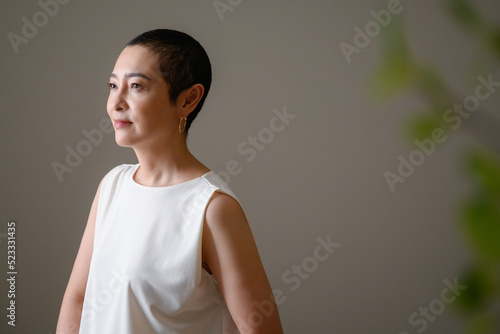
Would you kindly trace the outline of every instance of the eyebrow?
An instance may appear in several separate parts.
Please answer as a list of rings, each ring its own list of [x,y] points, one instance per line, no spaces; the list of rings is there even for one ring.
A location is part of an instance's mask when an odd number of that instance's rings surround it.
[[[127,78],[136,77],[140,77],[145,79],[149,81],[152,81],[152,79],[144,74],[135,72],[131,72],[133,73],[126,73],[125,76]],[[113,73],[111,73],[110,77],[113,78],[117,78],[117,75]]]

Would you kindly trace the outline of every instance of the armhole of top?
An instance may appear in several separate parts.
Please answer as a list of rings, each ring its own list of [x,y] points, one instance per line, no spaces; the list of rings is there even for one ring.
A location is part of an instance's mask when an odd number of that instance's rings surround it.
[[[243,213],[245,219],[247,223],[251,228],[250,222],[242,204],[235,194],[232,191],[226,183],[215,173],[211,173],[210,175],[204,177],[205,180],[210,186],[213,190],[208,199],[204,212],[204,217],[206,216],[206,212],[209,205],[215,193],[218,192],[229,196],[235,200],[238,204]]]
[[[224,194],[230,197],[234,200],[236,201],[240,208],[243,213],[245,220],[249,226],[250,224],[248,218],[242,205],[238,198],[233,194],[225,191],[223,189],[217,188],[216,188],[209,200],[205,209],[205,215],[209,204],[214,196],[214,194],[218,192],[222,194]]]
[[[222,187],[211,182],[205,178],[205,179],[211,188],[211,193],[207,196],[207,200],[203,211],[202,234],[205,228],[206,214],[210,203],[213,198],[215,193],[218,192],[229,196],[236,201],[244,215],[244,218],[249,228],[253,238],[255,238],[250,224],[248,218],[242,205],[240,201],[230,189],[224,190]],[[204,267],[203,257],[201,253],[200,255],[202,270],[204,270],[211,275],[212,275],[211,271],[207,263],[207,268]],[[202,251],[200,246],[200,252]]]
[[[252,234],[252,238],[256,239],[255,238],[251,225],[244,209],[241,203],[237,197],[233,194],[231,190],[229,190],[229,192],[224,190],[219,187],[212,185],[214,188],[212,192],[208,198],[203,214],[203,226],[204,226],[206,218],[206,214],[208,209],[208,207],[214,196],[217,192],[228,196],[235,200],[236,202],[239,206],[242,212],[247,225],[249,227],[250,231]]]

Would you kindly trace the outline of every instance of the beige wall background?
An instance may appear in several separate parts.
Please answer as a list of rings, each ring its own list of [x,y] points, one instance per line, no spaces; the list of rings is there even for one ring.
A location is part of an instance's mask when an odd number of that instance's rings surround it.
[[[7,222],[16,221],[16,327],[7,326],[8,286],[2,279],[0,294],[2,310],[0,333],[54,333],[60,305],[99,180],[116,164],[137,162],[132,150],[116,146],[113,134],[99,128],[106,116],[107,79],[124,44],[143,31],[155,28],[173,28],[189,33],[202,43],[212,60],[213,85],[205,105],[191,129],[188,144],[194,154],[216,172],[232,172],[228,182],[242,202],[252,226],[272,287],[281,291],[279,310],[286,333],[418,333],[409,322],[410,315],[440,296],[445,281],[459,277],[471,254],[457,223],[456,210],[471,185],[460,164],[464,148],[475,143],[459,129],[403,183],[392,193],[382,173],[397,170],[399,154],[407,157],[412,149],[402,135],[408,120],[424,102],[410,93],[383,104],[370,96],[369,78],[380,59],[379,35],[348,63],[339,46],[342,42],[353,44],[355,26],[362,27],[373,18],[369,11],[386,9],[389,1],[268,1],[220,0],[227,10],[219,15],[213,1],[101,1],[61,0],[47,11],[38,1],[1,1],[0,22],[0,69],[2,156],[0,240],[2,270],[7,272]],[[415,54],[440,67],[454,89],[467,95],[472,89],[464,83],[468,63],[477,54],[477,43],[459,30],[446,13],[442,1],[400,1]],[[464,323],[448,304],[446,310],[427,323],[427,333],[459,333]],[[314,258],[319,238],[341,244],[321,262]],[[498,20],[500,2],[483,0],[477,2],[488,17]],[[270,130],[273,117],[285,111],[290,116],[279,130]],[[55,161],[72,169],[58,177],[52,167]],[[10,32],[26,39],[16,49],[8,38]],[[483,103],[492,107],[500,102],[498,93]],[[27,21],[41,25],[35,30],[23,29]],[[81,159],[73,157],[66,161],[69,151],[75,150]],[[259,149],[253,148],[250,137],[257,137]],[[93,133],[93,144],[84,133]]]

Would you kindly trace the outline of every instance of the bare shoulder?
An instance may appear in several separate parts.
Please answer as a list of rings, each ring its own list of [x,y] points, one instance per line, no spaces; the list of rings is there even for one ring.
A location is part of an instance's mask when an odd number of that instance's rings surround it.
[[[243,252],[243,250],[255,247],[255,242],[253,238],[253,234],[247,221],[244,213],[238,201],[230,195],[216,191],[208,204],[206,211],[203,231],[202,250],[203,257],[209,264],[211,268],[218,267],[217,261],[220,259],[221,253],[229,262],[229,257]],[[233,262],[238,262],[237,258],[232,258]]]
[[[233,319],[239,320],[238,329],[243,333],[283,333],[277,308],[268,279],[261,261],[253,235],[242,208],[237,200],[231,196],[217,191],[208,204],[202,242],[202,258],[205,263],[205,268],[209,268],[218,282]],[[263,318],[259,326],[250,328],[244,321],[263,311],[258,307],[265,303],[272,311]]]
[[[229,195],[221,192],[217,190],[214,194],[207,207],[206,214],[206,221],[210,228],[222,228],[226,225],[231,224],[236,224],[247,223],[244,213],[242,208],[236,199]]]

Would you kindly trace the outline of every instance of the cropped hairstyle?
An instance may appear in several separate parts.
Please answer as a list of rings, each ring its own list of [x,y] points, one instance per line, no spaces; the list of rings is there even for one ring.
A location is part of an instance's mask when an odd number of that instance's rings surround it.
[[[212,78],[211,64],[208,56],[204,49],[199,42],[189,35],[179,31],[168,29],[156,29],[141,34],[130,41],[126,46],[140,45],[146,47],[153,55],[157,56],[158,62],[158,68],[169,89],[168,93],[170,102],[175,103],[180,94],[185,90],[198,83],[204,86],[204,94],[196,107],[187,117],[185,131],[186,136],[193,121],[201,110],[207,95],[210,89]]]

